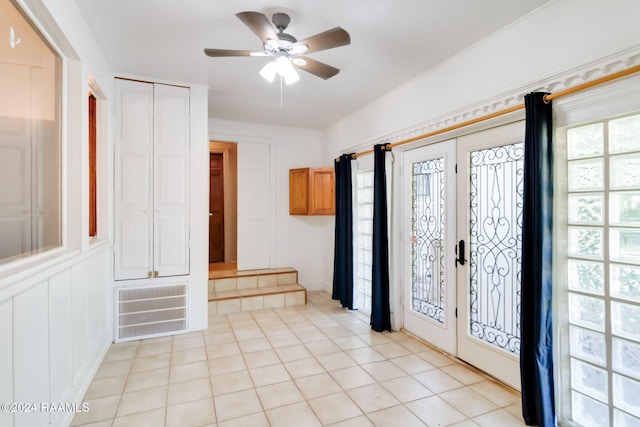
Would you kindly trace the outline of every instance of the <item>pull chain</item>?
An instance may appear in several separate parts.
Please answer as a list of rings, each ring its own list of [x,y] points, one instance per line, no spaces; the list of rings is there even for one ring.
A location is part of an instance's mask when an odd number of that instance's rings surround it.
[[[283,79],[284,79],[281,75],[280,78],[280,108],[282,111],[283,107]]]

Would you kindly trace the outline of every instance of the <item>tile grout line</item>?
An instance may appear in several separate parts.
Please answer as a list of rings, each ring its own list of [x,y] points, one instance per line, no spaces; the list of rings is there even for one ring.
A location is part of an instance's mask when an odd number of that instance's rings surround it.
[[[360,415],[335,422],[340,423],[362,417],[373,423],[371,414],[399,407],[421,420],[419,414],[411,410],[408,405],[424,398],[403,401],[385,384],[396,379],[411,379],[432,393],[428,398],[435,397],[455,409],[443,395],[449,393],[466,389],[483,397],[495,407],[471,416],[460,413],[467,422],[494,412],[502,411],[510,418],[518,419],[512,412],[517,404],[513,391],[498,383],[492,378],[457,359],[444,354],[425,342],[403,331],[396,338],[388,334],[382,334],[389,342],[378,342],[361,327],[367,324],[352,313],[344,313],[335,309],[325,295],[311,294],[306,306],[294,306],[248,312],[230,313],[209,318],[209,327],[207,331],[199,331],[195,337],[199,337],[203,344],[192,347],[188,344],[178,352],[187,352],[202,349],[205,359],[192,361],[185,355],[187,362],[179,365],[202,362],[207,364],[208,386],[217,423],[219,423],[218,410],[215,400],[213,383],[214,373],[210,362],[222,356],[215,357],[207,350],[220,344],[208,345],[207,337],[230,333],[252,387],[247,389],[253,391],[259,403],[265,420],[271,426],[271,421],[267,415],[268,411],[304,402],[316,419],[320,419],[310,402],[336,393],[330,393],[308,399],[297,381],[319,375],[327,375],[338,387],[340,393],[348,396],[350,403],[360,410]],[[373,379],[373,383],[347,389],[335,379],[333,372],[348,368],[328,369],[320,360],[320,356],[342,354]],[[257,386],[250,370],[271,366],[276,363],[249,367],[248,354],[269,350],[287,374],[289,379]],[[366,412],[355,400],[349,392],[372,385],[378,386],[396,400],[398,404]],[[289,381],[303,400],[267,409],[257,389],[266,387]],[[134,341],[136,347],[126,374],[110,375],[106,378],[126,376],[111,423],[115,425],[116,419],[154,411],[157,409],[128,414],[121,417],[117,416],[132,375],[148,371],[133,372],[136,361],[146,357],[160,356],[165,353],[154,353],[142,356],[143,341]],[[414,376],[425,372],[437,372],[457,382],[461,385],[437,393]],[[164,418],[167,423],[169,412],[169,392],[171,385],[171,375],[177,351],[176,342],[188,338],[171,336],[169,352],[169,368],[164,409]],[[401,377],[385,379],[373,376],[365,366],[384,362],[390,363],[402,373]],[[294,378],[295,373],[286,365],[307,359],[313,360],[323,371]],[[411,373],[395,362],[405,356],[414,356],[433,368]],[[484,383],[499,387],[508,393],[504,398],[484,396],[475,386]],[[287,360],[283,359],[286,349],[298,345],[308,354],[304,357]],[[380,346],[394,344],[407,351],[406,355],[382,352]],[[460,372],[458,376],[453,368],[458,367],[480,377],[478,381],[463,382],[465,372]],[[262,350],[253,350],[250,345],[239,343],[259,339],[269,346]],[[277,337],[286,335],[293,338],[297,343],[275,347]],[[331,344],[340,350],[326,353],[312,345],[321,342]],[[353,354],[359,350],[363,353],[372,352],[380,356],[381,360],[370,359],[366,356],[356,359]],[[452,363],[442,365],[427,358],[429,354],[445,357]],[[362,342],[363,347],[352,347],[345,342],[354,338]],[[245,331],[259,331],[261,336],[251,338],[251,332],[246,333],[247,339],[240,339]],[[309,331],[320,334],[305,340],[305,333]],[[227,325],[218,327],[221,332],[208,333],[214,325]],[[240,416],[223,422],[261,413],[257,412]],[[343,329],[346,335],[334,335],[339,329]],[[270,328],[283,328],[281,332]],[[425,350],[413,343],[425,346]],[[224,316],[224,322],[218,320]],[[181,404],[200,400],[196,399]],[[154,387],[139,389],[148,390]]]

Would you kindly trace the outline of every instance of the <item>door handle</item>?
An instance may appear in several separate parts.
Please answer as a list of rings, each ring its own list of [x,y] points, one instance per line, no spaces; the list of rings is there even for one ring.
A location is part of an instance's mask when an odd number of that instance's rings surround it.
[[[213,213],[211,212],[210,211],[209,216],[213,216]]]
[[[456,264],[464,265],[466,263],[465,254],[465,244],[464,240],[460,240],[456,248],[456,253],[457,257],[456,260]]]

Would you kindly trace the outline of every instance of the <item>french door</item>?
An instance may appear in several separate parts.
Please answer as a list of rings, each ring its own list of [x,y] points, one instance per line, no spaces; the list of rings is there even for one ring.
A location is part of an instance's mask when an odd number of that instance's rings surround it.
[[[520,285],[522,228],[523,150],[524,122],[518,122],[405,152],[405,212],[405,291],[404,325],[406,329],[445,351],[466,361],[515,388],[520,389],[519,361],[520,339]]]
[[[455,258],[454,254],[456,242],[455,229],[456,191],[455,187],[456,141],[450,140],[406,152],[404,156],[405,224],[404,229],[409,231],[409,235],[405,237],[405,251],[404,328],[445,351],[451,354],[456,355],[456,331]]]

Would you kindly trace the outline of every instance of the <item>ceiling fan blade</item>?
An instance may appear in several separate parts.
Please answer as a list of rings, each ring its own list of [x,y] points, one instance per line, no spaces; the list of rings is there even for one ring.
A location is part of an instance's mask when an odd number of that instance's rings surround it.
[[[337,27],[315,35],[300,41],[294,44],[294,47],[298,45],[305,45],[309,47],[304,53],[309,53],[329,49],[350,44],[350,36],[348,32],[339,27]]]
[[[278,36],[275,29],[264,14],[257,12],[247,11],[238,13],[235,15],[265,43],[270,39],[278,40]]]
[[[299,68],[317,76],[326,80],[334,76],[339,73],[339,69],[324,63],[305,57],[298,57],[303,60],[307,63],[303,65],[296,61],[292,61],[293,65]]]
[[[208,56],[213,57],[225,57],[248,56],[258,56],[258,54],[263,54],[263,52],[255,52],[247,50],[237,50],[215,49],[210,49],[206,48],[208,49],[204,49],[204,53]]]

